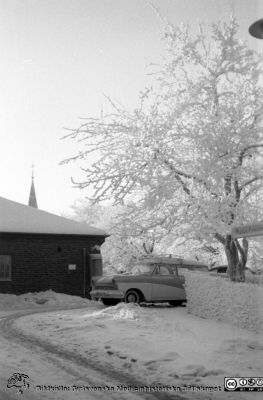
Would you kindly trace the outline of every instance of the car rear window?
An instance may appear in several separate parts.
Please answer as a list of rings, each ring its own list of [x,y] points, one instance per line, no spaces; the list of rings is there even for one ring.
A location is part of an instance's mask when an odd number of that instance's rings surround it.
[[[166,265],[160,264],[156,269],[155,273],[161,275],[173,275],[177,276],[178,274],[177,269],[177,265],[171,264],[173,265],[165,264]]]
[[[134,274],[151,274],[153,271],[155,267],[155,265],[149,264],[136,264],[132,269],[131,273],[132,272]]]

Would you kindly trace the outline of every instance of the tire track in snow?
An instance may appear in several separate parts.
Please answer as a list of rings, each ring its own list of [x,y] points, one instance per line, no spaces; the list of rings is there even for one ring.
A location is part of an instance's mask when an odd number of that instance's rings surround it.
[[[129,386],[145,386],[146,384],[138,379],[129,374],[114,368],[110,369],[106,368],[103,364],[89,360],[81,355],[76,355],[73,351],[60,348],[56,345],[46,340],[40,339],[19,329],[14,326],[14,322],[19,318],[28,315],[32,315],[45,312],[49,312],[61,310],[66,308],[59,307],[51,310],[37,310],[24,311],[5,316],[0,319],[0,334],[7,340],[13,342],[31,350],[34,349],[43,358],[43,351],[46,359],[53,365],[58,367],[75,378],[82,381],[84,386],[116,386],[120,385]],[[135,399],[142,398],[146,400],[186,400],[189,396],[182,396],[175,393],[159,392],[155,393],[139,392],[109,392],[85,392],[87,396],[92,394],[92,398],[101,397],[111,398],[113,399],[118,398],[122,399],[124,394],[128,398]],[[209,400],[210,396],[205,398]]]

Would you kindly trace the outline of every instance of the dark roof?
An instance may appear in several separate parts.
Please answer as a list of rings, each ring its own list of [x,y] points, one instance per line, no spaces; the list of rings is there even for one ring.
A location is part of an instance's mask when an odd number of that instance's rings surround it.
[[[25,205],[0,197],[0,233],[21,233],[54,234],[79,235],[107,236],[107,234],[104,230],[78,222],[43,211],[36,208]]]

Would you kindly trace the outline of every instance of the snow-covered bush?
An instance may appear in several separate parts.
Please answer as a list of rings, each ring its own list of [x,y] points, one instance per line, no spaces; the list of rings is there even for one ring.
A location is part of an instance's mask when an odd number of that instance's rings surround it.
[[[233,324],[256,332],[263,331],[263,287],[252,283],[242,283],[232,282],[228,279],[223,277],[205,273],[195,272],[186,272],[186,282],[185,286],[187,297],[187,308],[190,313],[200,317],[211,319]]]

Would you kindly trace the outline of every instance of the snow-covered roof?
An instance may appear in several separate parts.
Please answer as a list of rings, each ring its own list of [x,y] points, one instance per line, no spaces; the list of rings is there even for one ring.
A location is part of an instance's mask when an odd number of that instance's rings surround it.
[[[91,235],[106,236],[107,234],[104,230],[79,222],[74,221],[67,218],[61,217],[54,214],[31,207],[0,197],[0,233],[18,233],[56,234],[77,235]]]

